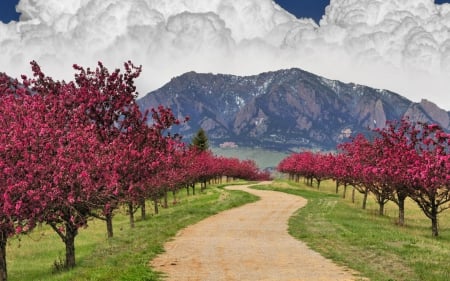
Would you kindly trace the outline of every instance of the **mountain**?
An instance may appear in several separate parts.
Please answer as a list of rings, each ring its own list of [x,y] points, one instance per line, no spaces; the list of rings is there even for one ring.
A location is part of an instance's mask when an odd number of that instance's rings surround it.
[[[178,130],[187,140],[201,127],[206,131],[212,144],[216,146],[234,144],[246,147],[258,147],[283,151],[296,151],[300,149],[334,149],[336,145],[358,132],[368,133],[370,128],[384,125],[387,120],[399,119],[406,114],[413,120],[427,121],[439,124],[450,131],[450,114],[429,101],[423,100],[419,103],[415,103],[395,93],[355,84],[349,84],[327,79],[299,69],[295,68],[243,77],[219,74],[205,74],[190,72],[175,78],[161,88],[150,93],[137,101],[143,111],[161,104],[170,107],[177,117],[190,116],[190,121]]]

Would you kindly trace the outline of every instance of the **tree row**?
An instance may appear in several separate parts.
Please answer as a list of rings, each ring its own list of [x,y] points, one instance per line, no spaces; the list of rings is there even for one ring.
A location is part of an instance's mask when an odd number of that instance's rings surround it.
[[[405,199],[410,198],[416,203],[431,222],[432,236],[438,236],[438,215],[450,207],[450,135],[437,125],[418,122],[411,122],[407,117],[399,121],[388,122],[384,128],[371,130],[370,136],[358,135],[349,142],[339,145],[336,154],[326,154],[307,152],[293,154],[281,161],[278,166],[278,171],[288,174],[292,180],[297,180],[301,177],[305,177],[311,186],[314,179],[319,186],[322,179],[332,179],[336,181],[336,193],[340,185],[344,187],[344,198],[347,186],[351,186],[364,195],[362,208],[365,208],[368,195],[373,194],[379,206],[379,214],[383,216],[385,204],[390,200],[398,206],[398,223],[403,226],[405,218]]]
[[[11,236],[29,232],[38,224],[48,224],[58,235],[64,243],[66,248],[65,267],[75,267],[75,239],[80,228],[87,226],[89,219],[93,217],[105,220],[108,236],[113,236],[113,218],[115,211],[121,206],[126,206],[130,219],[130,225],[134,227],[134,214],[139,207],[145,217],[145,200],[154,201],[156,213],[160,200],[167,208],[167,192],[175,192],[182,188],[195,192],[195,182],[202,182],[203,189],[210,180],[225,176],[252,180],[267,179],[269,174],[260,172],[253,161],[243,161],[214,156],[210,152],[186,145],[180,135],[171,133],[173,127],[189,119],[177,120],[169,108],[161,106],[143,114],[136,103],[137,94],[134,82],[141,72],[141,68],[129,62],[125,63],[123,72],[118,69],[111,72],[100,62],[94,70],[74,65],[75,73],[73,81],[57,81],[44,74],[37,62],[31,62],[33,77],[22,76],[20,80],[10,78],[5,74],[0,74],[0,281],[7,280],[6,253],[7,241]]]

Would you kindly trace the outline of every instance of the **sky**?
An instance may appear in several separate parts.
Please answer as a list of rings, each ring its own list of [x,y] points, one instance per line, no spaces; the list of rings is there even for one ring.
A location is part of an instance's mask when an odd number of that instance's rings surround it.
[[[46,73],[57,79],[71,80],[73,76],[72,64],[94,67],[99,59],[111,68],[120,67],[123,62],[131,59],[134,63],[143,65],[143,73],[136,84],[141,95],[160,87],[173,77],[189,71],[251,75],[286,68],[297,67],[328,78],[394,91],[416,102],[426,99],[450,111],[450,6],[449,1],[414,0],[276,0],[201,0],[136,0],[132,1],[114,0],[95,1],[91,0],[0,0],[0,57],[0,71],[15,77],[30,73],[29,61],[36,59]]]
[[[325,7],[329,4],[330,0],[277,0],[275,2],[291,13],[298,17],[304,17],[313,18],[317,23],[324,13]],[[0,0],[0,21],[6,22],[6,23],[12,20],[18,21],[20,14],[15,11],[15,6],[19,1],[17,0]],[[447,2],[445,1],[439,1],[442,2]]]

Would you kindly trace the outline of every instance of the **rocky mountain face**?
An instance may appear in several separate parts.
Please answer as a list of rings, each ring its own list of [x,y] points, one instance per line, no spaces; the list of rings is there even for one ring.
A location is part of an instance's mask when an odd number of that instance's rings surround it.
[[[399,119],[406,115],[415,120],[437,123],[450,131],[450,114],[431,102],[424,100],[419,103],[415,103],[395,93],[354,84],[348,84],[320,77],[299,69],[290,69],[243,77],[228,75],[201,74],[193,72],[187,73],[173,79],[163,87],[138,100],[139,105],[143,111],[161,104],[170,107],[178,117],[189,116],[191,121],[177,129],[187,140],[201,127],[206,131],[211,142],[217,146],[224,143],[248,147],[258,147],[286,151],[296,151],[302,149],[334,149],[338,143],[345,141],[350,136],[360,132],[365,133],[376,126],[383,126],[387,120]]]

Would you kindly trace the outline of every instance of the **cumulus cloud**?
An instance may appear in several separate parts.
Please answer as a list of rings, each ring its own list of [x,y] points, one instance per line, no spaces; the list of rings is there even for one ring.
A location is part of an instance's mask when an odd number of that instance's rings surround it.
[[[86,66],[95,66],[99,59],[110,67],[118,67],[125,61],[130,59],[144,68],[143,76],[138,81],[139,92],[144,93],[162,86],[174,76],[193,70],[200,72],[230,73],[239,75],[256,74],[265,71],[291,67],[299,67],[329,78],[393,90],[415,101],[425,98],[448,110],[450,106],[450,4],[436,5],[433,0],[331,0],[319,25],[310,19],[297,19],[270,0],[185,0],[181,1],[161,0],[136,0],[132,1],[110,0],[95,1],[91,0],[21,0],[16,8],[21,14],[20,21],[0,25],[0,70],[14,76],[29,72],[29,61],[37,60],[49,74],[59,79],[71,79],[73,71],[70,66],[74,63]]]

